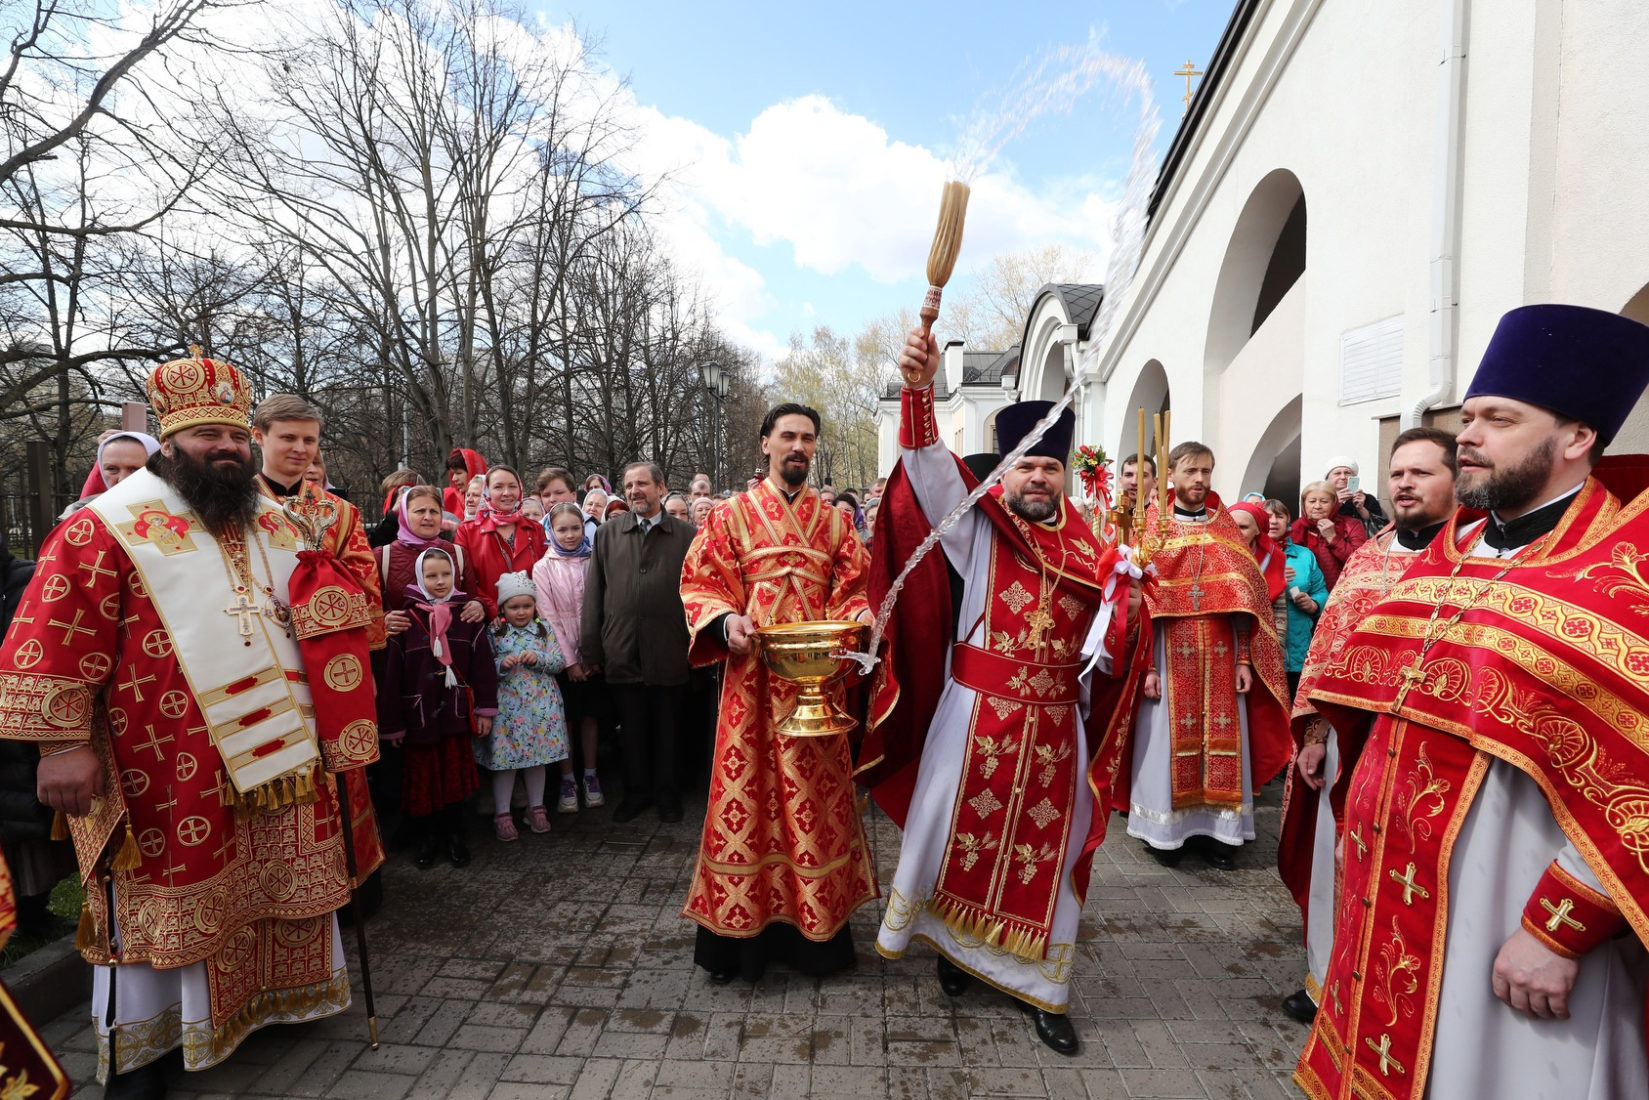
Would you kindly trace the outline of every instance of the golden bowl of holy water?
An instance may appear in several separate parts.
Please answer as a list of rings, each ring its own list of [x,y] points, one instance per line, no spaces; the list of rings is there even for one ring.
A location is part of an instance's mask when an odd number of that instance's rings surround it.
[[[763,660],[774,675],[798,685],[799,690],[792,713],[775,726],[780,735],[795,737],[820,737],[851,732],[859,723],[835,705],[826,693],[827,686],[847,674],[854,661],[846,653],[859,646],[863,627],[858,623],[841,619],[775,624],[757,629],[755,637]]]

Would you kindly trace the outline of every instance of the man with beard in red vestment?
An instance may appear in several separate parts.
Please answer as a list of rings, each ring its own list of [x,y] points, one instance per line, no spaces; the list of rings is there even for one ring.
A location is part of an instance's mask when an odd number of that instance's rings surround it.
[[[111,1097],[160,1096],[166,1088],[158,1058],[181,1045],[186,1069],[203,1069],[227,1057],[250,1032],[267,1024],[315,1019],[347,1008],[351,993],[334,914],[350,897],[335,785],[338,776],[377,759],[376,726],[320,731],[295,627],[334,610],[329,604],[288,604],[304,534],[256,489],[248,428],[249,389],[239,371],[222,361],[195,357],[154,369],[147,386],[163,446],[151,462],[53,531],[0,654],[0,732],[40,745],[39,796],[66,816],[86,891],[77,945],[94,967],[93,1002],[100,1068]],[[332,686],[370,711],[371,680],[352,653],[353,671]]]
[[[1342,739],[1310,702],[1309,694],[1329,661],[1337,656],[1352,631],[1386,595],[1440,531],[1454,509],[1456,446],[1453,435],[1433,428],[1413,428],[1398,435],[1389,460],[1389,489],[1395,523],[1362,545],[1347,562],[1314,633],[1302,671],[1291,721],[1301,745],[1284,799],[1278,858],[1281,875],[1300,905],[1305,924],[1308,966],[1305,987],[1283,998],[1282,1007],[1289,1016],[1308,1025],[1318,1012],[1337,913],[1338,877],[1335,861],[1347,777],[1355,766],[1361,748],[1354,734]]]
[[[1128,830],[1164,865],[1176,865],[1188,843],[1200,846],[1206,862],[1223,871],[1234,868],[1236,848],[1255,837],[1252,792],[1271,778],[1294,754],[1288,728],[1286,673],[1266,582],[1242,535],[1211,486],[1215,459],[1211,449],[1197,441],[1176,445],[1169,455],[1169,515],[1160,515],[1158,500],[1151,501],[1143,531],[1134,532],[1135,543],[1162,539],[1151,560],[1157,578],[1147,591],[1146,605],[1155,637],[1154,664],[1136,720],[1129,780]]]
[[[1649,496],[1623,506],[1599,478],[1618,475],[1599,459],[1649,381],[1649,328],[1619,315],[1572,306],[1536,305],[1503,316],[1461,405],[1456,496],[1462,507],[1346,641],[1310,690],[1310,699],[1340,733],[1369,730],[1345,797],[1341,899],[1322,1003],[1294,1079],[1317,1098],[1517,1097],[1521,1100],[1600,1100],[1649,1095],[1644,984],[1649,936],[1649,753],[1644,716],[1649,713],[1649,588],[1642,565],[1649,547]]]

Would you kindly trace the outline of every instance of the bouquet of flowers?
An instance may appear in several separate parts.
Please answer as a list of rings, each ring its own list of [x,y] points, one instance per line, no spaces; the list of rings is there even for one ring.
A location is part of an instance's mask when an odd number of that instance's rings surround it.
[[[1113,475],[1109,467],[1111,461],[1102,447],[1083,444],[1079,446],[1073,463],[1086,499],[1102,509],[1109,509],[1112,503],[1111,488]]]
[[[1113,474],[1109,467],[1111,462],[1102,447],[1083,444],[1079,446],[1073,461],[1087,506],[1090,525],[1096,536],[1103,541],[1112,542],[1116,540],[1116,532],[1110,514],[1113,506],[1111,490]]]

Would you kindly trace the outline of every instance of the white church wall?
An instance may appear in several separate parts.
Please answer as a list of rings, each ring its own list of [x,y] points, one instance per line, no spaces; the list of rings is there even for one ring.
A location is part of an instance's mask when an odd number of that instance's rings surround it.
[[[1299,388],[1276,384],[1276,365],[1304,362],[1304,317],[1308,274],[1300,278],[1223,372],[1208,381],[1211,387],[1217,385],[1221,392],[1219,422],[1203,438],[1215,451],[1214,489],[1227,501],[1237,500],[1245,490],[1260,491],[1265,481],[1263,474],[1252,485],[1243,482],[1253,464],[1248,460],[1278,413],[1299,396]],[[1261,464],[1269,470],[1268,459]]]
[[[1432,301],[1439,174],[1440,59],[1449,0],[1394,0],[1380,4],[1279,0],[1261,7],[1152,222],[1144,254],[1105,345],[1086,350],[1080,438],[1119,453],[1132,449],[1137,405],[1160,406],[1165,379],[1177,439],[1201,438],[1220,449],[1216,486],[1228,493],[1264,464],[1258,451],[1276,410],[1300,396],[1302,481],[1316,478],[1329,454],[1352,453],[1379,479],[1379,420],[1397,417],[1430,388]],[[1649,284],[1649,82],[1636,78],[1649,29],[1649,5],[1637,0],[1546,0],[1528,5],[1472,0],[1468,27],[1457,255],[1458,337],[1449,404],[1457,404],[1502,313],[1528,301],[1564,301],[1620,311]],[[1306,272],[1283,303],[1299,316],[1286,341],[1267,324],[1247,342],[1229,340],[1216,357],[1226,373],[1207,374],[1211,348],[1219,351],[1218,285],[1245,209],[1263,180],[1281,168],[1297,177],[1306,203]],[[1401,395],[1341,405],[1340,346],[1344,333],[1392,316],[1402,318]],[[1057,303],[1029,320],[1021,399],[1059,393],[1051,330],[1059,321]],[[1637,410],[1616,449],[1649,449],[1649,405]],[[1649,321],[1649,299],[1635,307]]]
[[[1553,173],[1551,201],[1543,205],[1550,217],[1540,242],[1550,245],[1550,299],[1620,311],[1649,281],[1649,82],[1641,78],[1644,45],[1649,42],[1649,5],[1636,0],[1571,0],[1562,7],[1561,48],[1554,59],[1558,126],[1551,142]]]

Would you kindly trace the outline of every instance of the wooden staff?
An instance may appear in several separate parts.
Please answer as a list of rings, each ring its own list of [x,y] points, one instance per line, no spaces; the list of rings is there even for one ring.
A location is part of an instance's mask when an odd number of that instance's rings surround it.
[[[359,894],[359,869],[353,833],[354,821],[347,788],[347,774],[341,772],[334,775],[342,827],[347,870],[351,889],[351,912],[356,934],[358,954],[361,970],[363,994],[366,1008],[371,1049],[379,1049],[379,1039],[365,928],[365,916]]]

